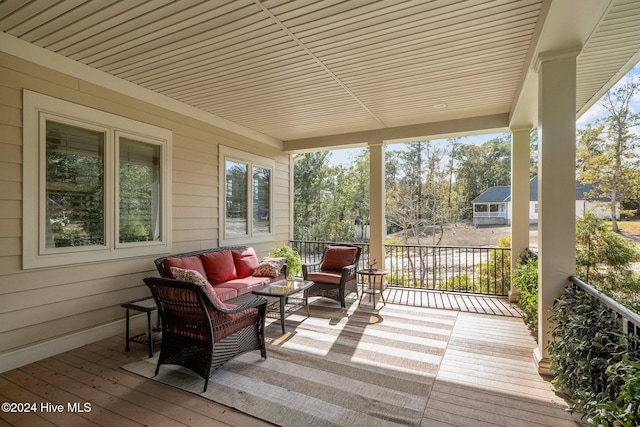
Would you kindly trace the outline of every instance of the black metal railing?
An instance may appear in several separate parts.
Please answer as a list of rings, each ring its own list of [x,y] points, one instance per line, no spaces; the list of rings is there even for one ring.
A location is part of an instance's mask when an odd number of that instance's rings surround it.
[[[498,295],[507,295],[510,288],[510,248],[409,245],[385,245],[387,257],[388,282],[394,286],[446,291],[454,291]]]
[[[640,315],[630,310],[610,297],[604,294],[577,277],[571,276],[569,279],[573,284],[586,293],[594,297],[614,312],[615,312],[620,320],[620,324],[622,328],[622,332],[640,336]]]
[[[385,268],[388,272],[386,280],[389,286],[446,291],[452,291],[498,295],[507,295],[510,288],[510,248],[465,247],[386,244],[385,249],[385,261],[376,260],[376,268]],[[290,242],[291,246],[298,251],[304,263],[312,263],[320,261],[325,245],[339,243],[338,242],[294,240]],[[358,268],[368,268],[370,260],[368,243],[355,243],[363,248]]]

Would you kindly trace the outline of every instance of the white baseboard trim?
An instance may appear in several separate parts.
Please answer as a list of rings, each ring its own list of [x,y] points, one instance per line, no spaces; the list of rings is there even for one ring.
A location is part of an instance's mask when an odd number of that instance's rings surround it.
[[[533,352],[534,363],[535,363],[538,369],[538,373],[541,375],[546,375],[553,376],[554,374],[550,367],[551,363],[550,359],[543,356],[539,348],[537,346]]]
[[[35,344],[23,347],[0,354],[0,373],[14,369],[94,342],[124,333],[126,325],[125,319],[123,319],[59,337]],[[147,318],[145,313],[130,316],[130,330],[147,326]],[[123,339],[122,351],[125,351],[125,344]]]

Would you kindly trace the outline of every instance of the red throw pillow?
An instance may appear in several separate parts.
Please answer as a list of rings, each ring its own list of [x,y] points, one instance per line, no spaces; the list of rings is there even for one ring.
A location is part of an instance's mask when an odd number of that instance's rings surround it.
[[[207,253],[201,255],[201,258],[208,281],[214,286],[221,283],[237,278],[236,270],[231,250],[225,248],[225,250]]]
[[[320,269],[324,271],[340,271],[344,267],[354,263],[357,252],[357,248],[344,246],[333,246],[326,249]]]
[[[245,278],[252,275],[259,263],[254,248],[243,248],[245,249],[233,250],[232,253],[236,270],[237,278]]]
[[[171,278],[175,278],[171,271],[171,267],[175,267],[186,270],[194,270],[198,272],[204,276],[206,275],[201,259],[197,256],[190,256],[188,257],[174,257],[166,258],[163,263],[167,277]]]

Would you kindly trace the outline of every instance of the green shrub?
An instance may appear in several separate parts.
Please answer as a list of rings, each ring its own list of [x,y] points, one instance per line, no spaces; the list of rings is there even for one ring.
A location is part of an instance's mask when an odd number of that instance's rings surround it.
[[[496,250],[492,249],[488,251],[488,258],[486,263],[482,263],[477,266],[478,270],[477,281],[474,285],[476,287],[475,292],[503,294],[507,294],[511,284],[511,250]],[[499,248],[510,248],[511,244],[511,240],[510,236],[500,238],[498,245]]]
[[[629,283],[637,282],[638,278],[631,268],[632,263],[640,260],[640,254],[633,243],[610,230],[605,222],[592,213],[588,212],[576,222],[576,263],[577,273],[585,282],[604,290],[623,290],[628,287]]]
[[[269,257],[282,257],[286,258],[288,278],[291,279],[302,274],[302,261],[300,256],[296,250],[288,246],[284,245],[269,253]]]
[[[638,371],[640,359],[640,339],[636,336],[623,333],[617,314],[608,308],[597,299],[574,286],[569,286],[553,306],[550,320],[555,324],[551,331],[552,339],[548,346],[551,359],[551,368],[555,373],[554,383],[570,396],[576,404],[576,409],[583,411],[591,424],[606,426],[612,425],[627,426],[636,426],[640,421],[638,409]]]
[[[613,388],[606,394],[606,398],[596,404],[596,414],[588,420],[590,424],[601,426],[615,426],[632,427],[640,425],[640,363],[629,360],[629,358],[626,354],[621,361],[607,368],[606,376],[609,384],[608,388]]]
[[[446,285],[446,290],[463,291],[467,291],[473,288],[473,282],[469,276],[465,274],[448,278]]]
[[[519,258],[513,276],[514,286],[517,290],[519,294],[518,303],[523,311],[523,319],[536,336],[538,332],[538,262],[537,255],[528,250]]]

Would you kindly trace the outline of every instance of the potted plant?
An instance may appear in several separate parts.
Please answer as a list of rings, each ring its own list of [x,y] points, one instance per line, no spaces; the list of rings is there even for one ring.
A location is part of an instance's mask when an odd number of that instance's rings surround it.
[[[291,279],[298,276],[302,273],[302,262],[301,258],[295,249],[285,245],[283,245],[269,253],[269,257],[279,257],[286,258],[287,270],[288,277],[287,278]]]

